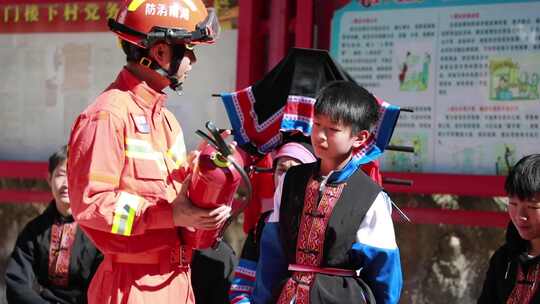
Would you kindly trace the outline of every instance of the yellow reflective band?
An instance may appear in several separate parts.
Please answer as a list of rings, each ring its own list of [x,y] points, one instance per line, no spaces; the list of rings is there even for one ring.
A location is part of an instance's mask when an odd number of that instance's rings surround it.
[[[134,159],[141,159],[155,161],[160,171],[165,172],[167,171],[166,166],[163,155],[159,152],[145,153],[134,152],[126,151],[125,153],[126,157]]]
[[[141,199],[140,197],[126,192],[121,192],[115,206],[115,208],[112,229],[111,230],[112,233],[127,236],[131,235],[132,228],[134,221],[135,215],[140,203]]]
[[[133,11],[137,10],[138,7],[146,1],[147,0],[134,0],[129,4],[128,9],[128,11]]]
[[[95,182],[99,182],[112,185],[114,186],[118,186],[119,182],[119,177],[111,175],[98,172],[90,172],[89,176],[89,180]]]
[[[150,142],[143,140],[130,138],[126,138],[126,148],[125,153],[126,157],[136,159],[142,159],[155,161],[162,172],[166,172],[167,170],[165,163],[164,157],[163,153],[155,151],[150,143]]]
[[[153,148],[150,142],[143,140],[130,138],[126,138],[126,150],[129,151],[139,152],[150,153],[154,152]]]
[[[134,152],[126,151],[125,153],[126,157],[134,159],[141,159],[155,161],[160,171],[165,172],[167,171],[165,162],[163,154],[158,152],[145,153],[143,152]]]
[[[175,165],[175,169],[178,169],[186,159],[186,154],[185,145],[183,137],[184,136],[180,133],[177,137],[173,146],[167,151],[166,155],[171,159],[172,159]]]
[[[127,215],[115,215],[113,224],[112,229],[112,233],[126,236],[130,236],[135,214],[135,210],[131,209],[130,209]]]
[[[171,150],[170,150],[168,151],[167,152],[167,156],[171,159],[172,159],[176,169],[180,168],[180,167],[185,160],[185,157],[178,156],[178,155]]]
[[[154,151],[151,144],[148,142],[143,140],[127,138],[126,141],[126,151],[125,153],[127,157],[133,158],[153,160],[159,160],[161,156],[158,152]]]
[[[109,113],[104,111],[99,111],[92,119],[92,121],[106,120],[109,119],[110,115]]]
[[[129,151],[129,150],[125,152],[126,156],[130,158],[142,159],[158,161],[160,158],[160,153],[156,152],[145,152]]]

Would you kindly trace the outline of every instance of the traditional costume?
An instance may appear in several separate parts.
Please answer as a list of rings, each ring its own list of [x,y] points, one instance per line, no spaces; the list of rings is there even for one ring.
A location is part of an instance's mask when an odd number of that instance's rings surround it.
[[[26,225],[18,238],[6,270],[6,293],[8,302],[20,304],[29,303],[86,303],[86,292],[91,279],[102,259],[101,254],[81,230],[71,216],[67,217],[62,216],[57,210],[53,201],[44,212]]]

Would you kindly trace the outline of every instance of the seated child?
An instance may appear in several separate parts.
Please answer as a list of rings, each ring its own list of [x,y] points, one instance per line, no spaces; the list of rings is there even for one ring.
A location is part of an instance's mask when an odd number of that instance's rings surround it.
[[[335,81],[324,87],[316,97],[314,123],[311,138],[314,151],[319,161],[315,163],[299,165],[288,170],[284,180],[279,215],[270,219],[262,233],[260,258],[257,267],[253,303],[398,303],[402,285],[402,277],[399,252],[396,242],[391,215],[391,200],[374,181],[358,168],[367,161],[357,157],[355,153],[364,148],[378,119],[379,106],[374,96],[358,85],[345,81]]]
[[[491,258],[481,295],[478,300],[478,304],[495,304],[499,303],[518,304],[525,304],[540,303],[540,244],[540,154],[534,154],[522,158],[510,171],[506,179],[505,188],[509,198],[508,212],[511,220],[506,233],[506,243],[498,249]]]
[[[20,304],[27,303],[87,303],[86,293],[93,275],[102,259],[102,255],[94,246],[75,222],[71,214],[68,193],[66,171],[66,145],[49,158],[48,174],[48,181],[53,196],[53,200],[42,214],[28,223],[19,236],[7,267],[5,276],[6,284],[6,293],[8,302]]]

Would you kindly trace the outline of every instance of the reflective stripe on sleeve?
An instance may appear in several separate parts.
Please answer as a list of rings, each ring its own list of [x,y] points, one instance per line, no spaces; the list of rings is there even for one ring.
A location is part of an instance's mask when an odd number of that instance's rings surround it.
[[[126,236],[130,236],[136,212],[142,199],[141,197],[125,192],[121,192],[115,205],[114,218],[111,233],[118,234]]]

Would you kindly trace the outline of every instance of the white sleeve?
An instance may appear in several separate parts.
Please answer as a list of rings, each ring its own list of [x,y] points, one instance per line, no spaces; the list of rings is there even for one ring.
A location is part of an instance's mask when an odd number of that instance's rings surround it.
[[[368,245],[374,247],[388,249],[393,249],[397,248],[393,224],[391,215],[392,211],[392,207],[391,200],[385,192],[381,191],[376,198],[366,214],[357,233],[357,242],[361,244]]]
[[[274,204],[273,211],[269,217],[268,222],[279,222],[279,213],[281,201],[282,192],[284,181],[286,174],[282,174],[278,179],[278,183],[275,190],[274,195]]]

